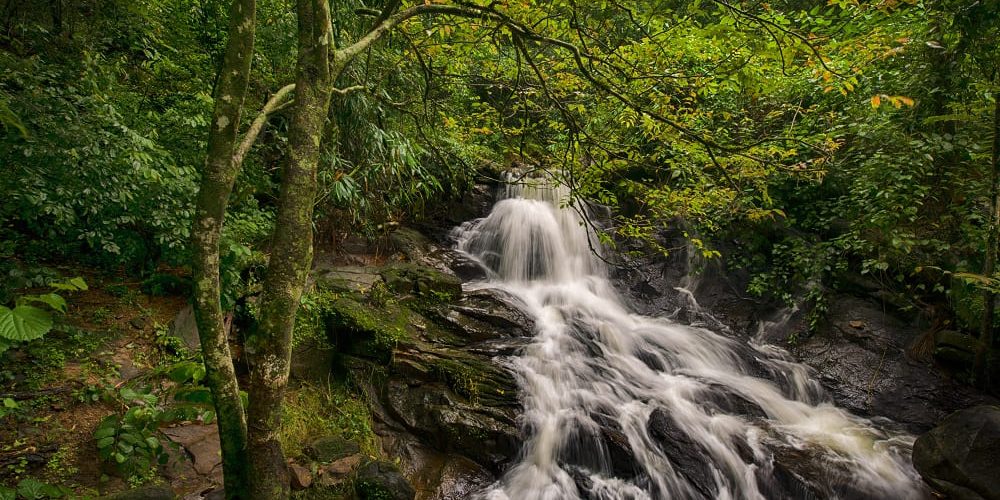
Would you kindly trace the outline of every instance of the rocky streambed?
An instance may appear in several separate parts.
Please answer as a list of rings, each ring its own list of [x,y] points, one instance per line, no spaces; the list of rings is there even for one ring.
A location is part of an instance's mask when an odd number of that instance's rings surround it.
[[[313,275],[315,289],[335,294],[324,318],[327,335],[323,347],[300,342],[294,355],[293,376],[311,381],[334,375],[348,378],[367,395],[384,455],[399,460],[373,475],[389,477],[397,498],[463,499],[495,482],[517,457],[523,440],[517,421],[521,408],[516,381],[508,361],[531,339],[534,325],[513,296],[489,289],[463,289],[463,283],[483,277],[477,267],[452,250],[441,230],[433,240],[410,228],[394,232],[390,257],[376,266],[362,258],[352,265],[319,259]],[[638,312],[673,316],[681,321],[715,323],[735,337],[785,346],[793,356],[811,368],[833,402],[853,412],[915,434],[925,433],[953,411],[997,401],[950,379],[946,374],[906,356],[907,345],[919,332],[868,296],[845,294],[833,298],[826,324],[814,335],[790,347],[784,341],[801,318],[741,297],[739,282],[718,269],[706,271],[698,280],[690,280],[683,255],[659,261],[624,262],[613,278]],[[775,469],[790,491],[801,490],[802,498],[824,498],[823,494],[809,489],[800,477],[816,471],[797,470],[795,450],[789,450]],[[616,466],[626,472],[631,466],[627,441],[611,429],[601,436]],[[973,492],[953,498],[990,498],[991,484],[972,489],[960,485],[950,491]],[[664,442],[673,443],[681,455],[688,449],[671,438],[668,425],[661,425]],[[955,463],[941,465],[943,451],[932,458],[956,480]],[[986,438],[975,446],[989,448],[997,443]],[[933,484],[942,491],[947,480]],[[850,489],[840,491],[850,498]]]

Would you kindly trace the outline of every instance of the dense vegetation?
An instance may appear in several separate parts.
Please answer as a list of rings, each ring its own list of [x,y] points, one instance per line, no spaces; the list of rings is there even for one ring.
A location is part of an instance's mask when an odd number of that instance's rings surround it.
[[[232,312],[254,326],[248,344],[284,359],[314,246],[331,250],[351,234],[377,240],[399,225],[429,216],[485,179],[497,179],[510,165],[547,171],[572,187],[576,196],[612,207],[612,220],[601,222],[605,244],[639,240],[651,251],[669,252],[666,235],[682,235],[700,255],[749,272],[748,293],[809,310],[806,334],[823,320],[827,295],[858,279],[872,280],[895,309],[923,319],[928,335],[913,342],[914,356],[926,356],[937,330],[954,329],[979,339],[977,359],[956,372],[967,383],[988,386],[996,317],[1000,133],[1000,3],[974,0],[776,1],[770,3],[672,0],[635,2],[485,1],[152,0],[4,0],[0,5],[0,269],[0,369],[17,391],[38,389],[43,380],[24,379],[12,364],[47,364],[54,343],[69,343],[79,327],[59,317],[86,286],[77,276],[113,276],[151,293],[194,296],[201,331],[220,331]],[[271,426],[281,409],[254,408],[255,401],[282,402],[288,366],[250,369],[248,410],[237,385],[231,385],[203,337],[206,355],[167,353],[174,380],[196,394],[191,411],[206,412],[210,388],[223,425],[241,426],[236,451],[247,438],[246,412]],[[122,419],[137,420],[137,441],[147,442],[154,395],[112,393]],[[126,457],[109,448],[103,458],[143,470],[163,452],[156,443]],[[223,440],[228,473],[240,470]],[[10,398],[0,418],[17,418]],[[264,290],[259,306],[246,305]],[[119,433],[98,430],[100,440]]]

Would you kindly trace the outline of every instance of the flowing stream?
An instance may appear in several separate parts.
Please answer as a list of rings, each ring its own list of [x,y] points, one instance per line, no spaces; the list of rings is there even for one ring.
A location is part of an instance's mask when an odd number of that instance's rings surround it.
[[[519,460],[481,497],[490,500],[599,499],[923,498],[926,494],[908,460],[913,437],[889,431],[834,406],[804,366],[791,361],[781,349],[673,321],[634,314],[609,281],[597,237],[580,215],[587,207],[569,204],[568,191],[559,185],[511,185],[489,215],[455,229],[459,249],[487,269],[488,280],[472,286],[501,288],[519,298],[536,321],[535,338],[513,362],[521,389],[524,411],[521,423],[525,439]]]

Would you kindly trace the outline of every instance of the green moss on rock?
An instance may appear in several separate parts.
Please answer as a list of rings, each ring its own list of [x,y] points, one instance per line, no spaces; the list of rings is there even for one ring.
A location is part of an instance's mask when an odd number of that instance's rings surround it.
[[[461,280],[455,276],[444,273],[432,268],[411,263],[398,263],[385,267],[379,273],[389,289],[402,294],[410,294],[420,296],[424,298],[441,302],[454,300],[460,297],[462,292]]]

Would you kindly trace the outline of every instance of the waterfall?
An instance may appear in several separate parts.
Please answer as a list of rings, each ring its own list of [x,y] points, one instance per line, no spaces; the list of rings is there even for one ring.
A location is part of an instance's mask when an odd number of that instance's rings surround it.
[[[921,498],[927,495],[908,460],[913,437],[891,432],[834,406],[805,368],[789,359],[782,350],[664,319],[633,314],[610,283],[596,234],[585,220],[586,205],[571,201],[566,187],[542,183],[510,186],[488,216],[455,229],[458,249],[488,269],[488,280],[471,286],[500,288],[520,298],[536,323],[535,337],[513,362],[522,393],[524,411],[521,422],[525,440],[520,457],[496,484],[480,494],[488,500],[575,499],[689,499],[842,498]]]

